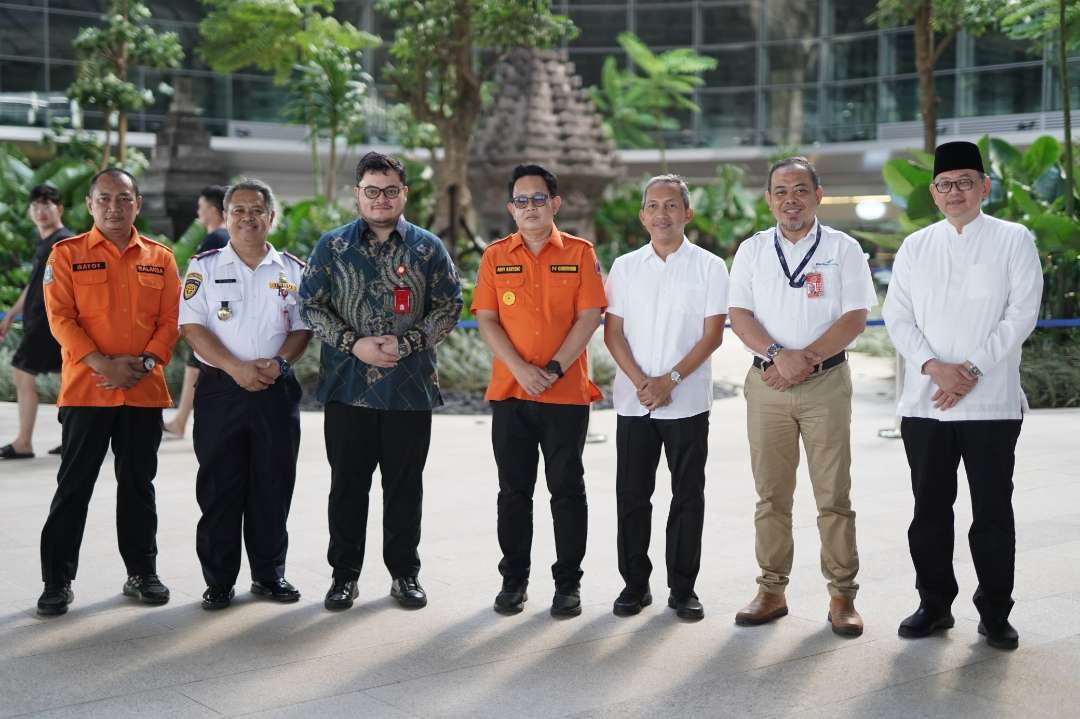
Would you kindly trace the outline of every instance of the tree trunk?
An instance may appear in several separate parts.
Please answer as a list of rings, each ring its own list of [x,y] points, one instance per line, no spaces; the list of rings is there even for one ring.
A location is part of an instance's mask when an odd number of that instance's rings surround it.
[[[1066,217],[1075,218],[1075,199],[1076,185],[1074,175],[1074,167],[1071,125],[1071,114],[1066,44],[1067,44],[1068,32],[1066,13],[1066,0],[1059,0],[1059,32],[1058,45],[1060,69],[1060,87],[1064,126],[1064,161],[1066,180],[1065,205]]]
[[[118,107],[118,129],[117,138],[118,164],[124,167],[127,157],[127,108]],[[119,79],[122,83],[128,80],[128,47],[126,42],[122,42],[118,49],[116,57],[116,68]],[[123,4],[122,13],[125,23],[129,21],[129,4],[126,0]]]
[[[470,133],[462,131],[461,127],[456,127],[453,131],[448,128],[441,131],[443,142],[443,157],[438,166],[436,186],[439,192],[431,230],[440,235],[451,256],[456,262],[462,243],[462,221],[470,215],[472,202],[467,180],[468,160],[471,141]]]
[[[127,112],[121,109],[118,113],[118,129],[117,134],[118,164],[123,167],[126,163],[127,119]]]
[[[105,126],[105,136],[103,144],[103,151],[101,163],[99,170],[103,170],[108,167],[111,153],[111,127],[108,120],[108,115],[111,113],[106,113]]]
[[[934,153],[937,142],[937,110],[938,102],[935,89],[933,71],[934,71],[933,30],[931,24],[931,3],[926,0],[915,11],[915,46],[919,93],[919,101],[923,124],[923,150],[929,153]]]
[[[329,141],[330,143],[328,160],[324,182],[324,189],[328,204],[334,204],[336,197],[337,148],[336,146],[338,131],[336,123],[329,128]]]

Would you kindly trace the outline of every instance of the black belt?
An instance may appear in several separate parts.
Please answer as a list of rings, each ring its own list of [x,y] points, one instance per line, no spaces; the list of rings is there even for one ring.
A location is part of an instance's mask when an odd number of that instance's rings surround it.
[[[847,359],[845,350],[826,359],[815,367],[811,374],[815,374],[831,368],[843,363]],[[753,362],[753,366],[762,370],[766,370],[774,363],[755,355]]]
[[[228,373],[221,369],[207,364],[198,360],[196,361],[201,372],[213,377],[220,378],[227,378],[231,379],[231,377]]]

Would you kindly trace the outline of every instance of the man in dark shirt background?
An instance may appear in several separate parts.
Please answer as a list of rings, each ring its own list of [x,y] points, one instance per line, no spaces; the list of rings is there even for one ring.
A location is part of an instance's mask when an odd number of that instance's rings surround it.
[[[209,184],[201,190],[197,200],[197,220],[208,232],[194,255],[222,248],[229,242],[229,235],[225,225],[224,206],[224,198],[228,187]],[[176,413],[164,426],[166,439],[182,439],[193,407],[194,391],[199,374],[199,365],[193,353],[189,353],[186,365],[183,385]]]
[[[36,375],[59,372],[61,366],[60,347],[52,335],[46,318],[42,287],[42,281],[47,259],[55,242],[73,235],[62,223],[63,207],[59,191],[51,185],[43,184],[35,187],[30,191],[28,214],[35,225],[39,236],[28,284],[0,322],[0,342],[5,338],[16,317],[21,313],[24,331],[22,339],[12,359],[12,375],[17,395],[19,422],[18,434],[12,442],[0,448],[0,459],[26,459],[34,457],[32,435],[38,408]],[[61,447],[50,450],[49,454],[60,454]]]

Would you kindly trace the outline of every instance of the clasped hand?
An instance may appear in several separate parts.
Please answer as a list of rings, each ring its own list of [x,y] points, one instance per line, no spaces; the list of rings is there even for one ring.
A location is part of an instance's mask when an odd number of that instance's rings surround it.
[[[935,408],[944,411],[953,407],[974,388],[979,379],[961,363],[946,363],[935,359],[929,361],[924,365],[923,372],[929,375],[938,388],[931,398]]]
[[[804,381],[824,359],[817,353],[807,349],[798,350],[784,349],[776,354],[772,363],[763,374],[763,379],[769,387],[779,391],[785,391]]]
[[[143,364],[143,358],[126,355],[106,356],[93,371],[93,376],[97,383],[97,387],[103,389],[129,389],[148,374]]]
[[[275,383],[280,374],[280,367],[275,359],[267,358],[238,362],[229,370],[229,374],[240,387],[248,391],[259,391],[264,390]]]
[[[675,384],[668,376],[659,376],[655,377],[647,377],[637,388],[637,395],[639,402],[651,412],[670,404],[672,394]]]
[[[395,335],[383,335],[360,338],[352,347],[352,354],[361,361],[372,366],[383,368],[394,368],[400,359],[398,339]]]

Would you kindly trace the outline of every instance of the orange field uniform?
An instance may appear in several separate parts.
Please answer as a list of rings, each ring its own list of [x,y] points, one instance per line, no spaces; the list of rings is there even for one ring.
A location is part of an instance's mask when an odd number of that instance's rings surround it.
[[[43,284],[47,314],[51,330],[62,349],[61,387],[57,406],[98,406],[172,407],[163,372],[178,337],[179,277],[173,253],[168,247],[142,236],[133,227],[130,241],[123,253],[95,227],[91,231],[56,243],[48,260]],[[92,369],[80,360],[96,351],[108,356],[152,354],[162,361],[148,375],[128,390],[99,388]]]
[[[525,245],[519,232],[489,244],[483,255],[471,309],[498,311],[500,323],[519,355],[527,362],[543,368],[559,349],[576,320],[578,310],[606,308],[606,297],[595,251],[589,241],[561,232],[553,226],[552,234],[537,257]],[[588,379],[587,352],[583,353],[564,370],[564,376],[538,397],[530,395],[519,385],[506,365],[497,358],[493,358],[492,374],[485,396],[485,400],[501,400],[510,398],[556,404],[587,404],[602,397],[598,388]]]

